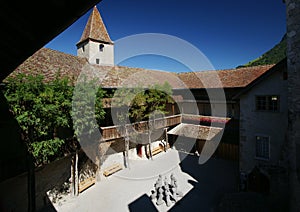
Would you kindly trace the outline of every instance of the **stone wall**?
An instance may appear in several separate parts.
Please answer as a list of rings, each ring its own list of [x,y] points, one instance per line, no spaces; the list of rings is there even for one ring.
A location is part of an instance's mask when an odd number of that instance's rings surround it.
[[[297,168],[299,171],[300,164],[297,164],[296,159],[298,157],[297,152],[300,148],[300,104],[299,105],[300,99],[300,23],[300,0],[285,0],[286,5],[287,37],[287,56],[288,78],[288,124],[287,155],[286,159],[288,160],[289,168],[289,181],[291,190],[290,191],[290,211],[300,211],[300,187],[299,180],[300,178],[299,173],[297,176]]]
[[[282,72],[280,71],[274,73],[259,84],[254,87],[240,98],[240,170],[247,173],[251,171],[256,165],[265,164],[271,164],[276,165],[279,161],[282,153],[287,127],[287,81],[282,79]],[[279,95],[280,106],[279,112],[265,111],[256,111],[256,105],[255,101],[256,95]],[[269,136],[270,138],[270,160],[260,160],[256,158],[256,142],[255,137],[260,135]]]
[[[41,210],[45,207],[47,207],[49,203],[46,192],[52,189],[56,186],[60,186],[61,185],[70,178],[71,157],[69,156],[42,167],[36,169],[35,173],[36,205],[36,211]],[[0,183],[1,190],[0,191],[0,198],[1,202],[0,207],[1,211],[27,211],[28,205],[28,189],[27,191],[28,184],[27,173],[23,173],[15,177],[9,179]]]

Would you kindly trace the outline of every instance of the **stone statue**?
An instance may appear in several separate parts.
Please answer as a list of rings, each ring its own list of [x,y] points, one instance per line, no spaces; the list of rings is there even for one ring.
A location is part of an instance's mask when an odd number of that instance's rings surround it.
[[[169,208],[172,203],[170,199],[170,193],[168,189],[165,190],[165,196],[167,208],[168,206]]]
[[[157,196],[157,190],[155,189],[156,190],[152,190],[151,199],[154,200]]]
[[[160,188],[158,190],[158,198],[156,204],[159,205],[163,204],[164,203],[163,198],[163,190],[164,189]]]
[[[175,183],[176,179],[176,177],[175,179],[173,172],[170,177],[171,181],[170,185],[172,186],[170,187],[175,187],[174,181]]]

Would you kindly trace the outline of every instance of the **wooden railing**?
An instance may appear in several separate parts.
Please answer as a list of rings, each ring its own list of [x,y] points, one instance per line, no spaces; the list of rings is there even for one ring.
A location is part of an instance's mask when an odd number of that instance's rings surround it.
[[[101,140],[104,141],[116,139],[124,137],[125,134],[121,127],[122,126],[109,126],[107,127],[100,127],[101,132],[102,136]],[[156,119],[152,122],[152,128],[155,129],[159,129],[167,127],[174,126],[181,123],[181,115],[173,115],[175,116],[170,116],[162,118]],[[131,124],[127,126],[128,132],[129,135],[135,133],[139,132],[140,133],[147,132],[149,128],[149,121],[141,121],[143,122],[138,122]]]

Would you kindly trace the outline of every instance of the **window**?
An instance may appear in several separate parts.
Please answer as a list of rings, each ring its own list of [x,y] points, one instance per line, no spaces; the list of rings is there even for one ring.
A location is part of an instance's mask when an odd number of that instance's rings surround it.
[[[263,159],[268,160],[270,157],[270,137],[268,136],[256,136],[256,158],[261,159]]]
[[[268,96],[256,96],[256,110],[261,111],[279,111],[279,96],[277,95],[270,95]]]
[[[83,44],[82,49],[83,53],[85,50],[85,46]]]
[[[100,63],[100,59],[97,58],[96,60],[96,64],[99,64]]]
[[[101,44],[99,46],[99,51],[102,52],[103,52],[104,48],[104,46],[105,45]]]

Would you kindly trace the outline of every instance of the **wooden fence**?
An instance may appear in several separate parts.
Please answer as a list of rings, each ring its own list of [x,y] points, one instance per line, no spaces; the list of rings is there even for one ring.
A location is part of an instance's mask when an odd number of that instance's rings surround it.
[[[239,159],[239,146],[235,144],[221,143],[220,143],[215,153],[215,154],[217,157],[225,159],[230,160],[238,161]]]
[[[215,152],[214,155],[215,156],[219,158],[226,159],[224,160],[229,160],[238,161],[239,159],[239,146],[235,144],[221,143],[220,143]],[[201,140],[197,140],[197,144],[196,149],[197,149],[200,154],[205,143],[205,141]]]

